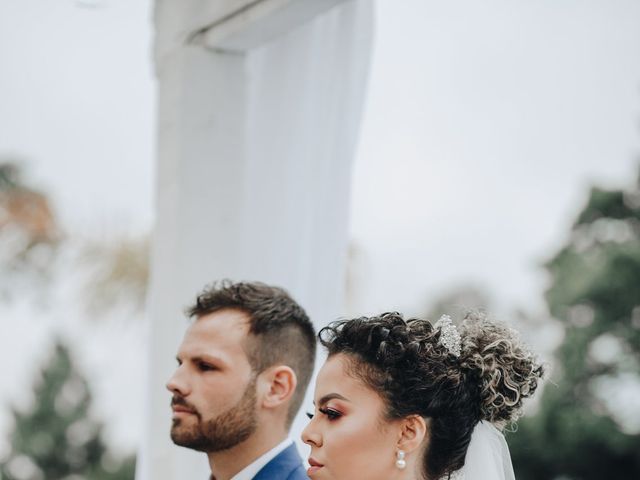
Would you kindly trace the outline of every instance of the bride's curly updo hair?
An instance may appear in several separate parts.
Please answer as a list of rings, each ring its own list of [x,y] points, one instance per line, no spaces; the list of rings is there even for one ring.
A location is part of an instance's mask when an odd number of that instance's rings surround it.
[[[392,311],[379,316],[336,321],[319,331],[319,339],[330,355],[345,354],[350,360],[348,373],[363,382],[381,395],[386,405],[385,417],[391,420],[417,414],[428,420],[428,442],[423,461],[423,476],[431,480],[445,478],[462,467],[474,427],[481,420],[489,421],[501,429],[513,422],[521,415],[523,399],[534,393],[543,374],[543,367],[521,341],[515,331],[502,324],[490,321],[480,314],[467,314],[459,330],[461,337],[461,351],[458,357],[440,342],[441,332],[428,321],[419,319],[404,320],[401,314]]]

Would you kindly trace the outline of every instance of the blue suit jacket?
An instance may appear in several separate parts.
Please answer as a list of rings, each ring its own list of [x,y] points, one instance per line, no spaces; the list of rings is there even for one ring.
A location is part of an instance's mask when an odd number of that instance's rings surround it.
[[[295,444],[292,444],[281,452],[268,463],[254,476],[253,480],[309,480],[303,465],[302,460],[296,448]]]

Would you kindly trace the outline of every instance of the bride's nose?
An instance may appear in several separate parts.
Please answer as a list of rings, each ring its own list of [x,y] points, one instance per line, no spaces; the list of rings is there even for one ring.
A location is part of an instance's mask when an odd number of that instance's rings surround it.
[[[308,445],[318,447],[322,445],[322,438],[315,425],[313,418],[302,432],[301,437],[302,441]]]

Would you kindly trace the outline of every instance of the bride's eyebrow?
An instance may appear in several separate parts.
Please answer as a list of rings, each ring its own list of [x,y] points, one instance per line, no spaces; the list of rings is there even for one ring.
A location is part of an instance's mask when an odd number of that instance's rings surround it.
[[[321,406],[325,404],[329,401],[333,399],[338,399],[350,402],[350,400],[343,396],[337,393],[331,393],[322,397],[318,402]],[[313,404],[316,405],[316,403],[314,400]]]

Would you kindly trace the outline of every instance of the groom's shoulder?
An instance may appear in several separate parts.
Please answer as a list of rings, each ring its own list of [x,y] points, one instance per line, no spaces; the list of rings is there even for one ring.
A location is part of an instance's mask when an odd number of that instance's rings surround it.
[[[306,474],[306,472],[301,462],[289,475],[286,479],[287,480],[308,480],[309,477]]]
[[[275,457],[260,470],[253,480],[308,480],[301,458],[297,450],[296,446],[292,443]]]

